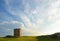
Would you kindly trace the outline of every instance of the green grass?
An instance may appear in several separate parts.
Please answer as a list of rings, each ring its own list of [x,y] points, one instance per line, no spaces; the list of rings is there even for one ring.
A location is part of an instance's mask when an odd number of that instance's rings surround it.
[[[0,38],[0,41],[60,41],[60,38],[54,38],[46,37],[34,36],[22,36],[24,37],[14,38]]]
[[[37,41],[36,38],[37,37],[27,36],[22,36],[24,37],[14,38],[0,38],[0,41]]]

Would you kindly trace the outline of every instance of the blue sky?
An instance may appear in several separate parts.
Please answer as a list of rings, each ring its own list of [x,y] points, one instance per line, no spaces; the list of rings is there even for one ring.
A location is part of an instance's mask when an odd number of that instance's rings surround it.
[[[56,32],[60,32],[60,0],[0,0],[0,36],[11,35],[13,35],[13,29],[16,28],[22,28],[23,35],[30,36],[34,36],[32,35],[36,36],[41,35],[51,34]]]

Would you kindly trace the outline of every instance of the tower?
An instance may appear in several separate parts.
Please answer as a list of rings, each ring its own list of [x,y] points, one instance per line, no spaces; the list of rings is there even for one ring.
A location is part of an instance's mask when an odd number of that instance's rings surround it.
[[[14,29],[14,37],[20,37],[22,33],[21,32],[21,28],[17,28],[19,29]]]

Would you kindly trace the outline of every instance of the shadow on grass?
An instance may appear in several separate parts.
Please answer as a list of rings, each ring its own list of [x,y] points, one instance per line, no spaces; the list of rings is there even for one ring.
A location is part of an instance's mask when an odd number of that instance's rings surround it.
[[[56,36],[53,37],[49,35],[45,36],[37,36],[37,41],[60,41],[60,38],[54,37]]]
[[[38,36],[37,39],[37,41],[46,41],[47,40],[47,36]]]

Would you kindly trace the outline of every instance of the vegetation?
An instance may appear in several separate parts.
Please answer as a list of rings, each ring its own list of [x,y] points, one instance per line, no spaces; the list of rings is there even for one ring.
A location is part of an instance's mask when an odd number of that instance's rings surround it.
[[[6,37],[4,38],[0,38],[0,41],[37,41],[36,37],[32,36],[24,36],[22,37],[17,38],[9,37],[11,38]]]
[[[5,37],[7,38],[0,38],[0,41],[60,41],[60,38],[53,38],[46,36],[22,36],[24,37],[17,38],[9,37],[11,38]]]

